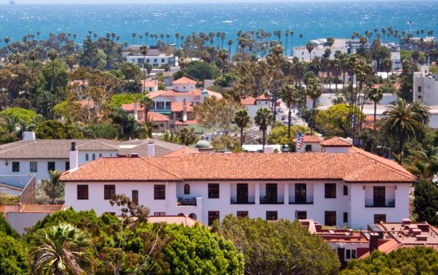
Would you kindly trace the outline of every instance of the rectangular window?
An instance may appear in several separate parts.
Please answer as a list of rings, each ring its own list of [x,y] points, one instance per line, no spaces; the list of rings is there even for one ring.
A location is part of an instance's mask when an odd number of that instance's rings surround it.
[[[35,162],[30,162],[30,172],[37,172],[38,168],[37,170],[37,164],[39,163]]]
[[[208,226],[211,226],[215,220],[219,220],[220,219],[220,215],[219,211],[208,211]]]
[[[325,211],[325,225],[328,226],[336,226],[336,211]]]
[[[274,221],[278,220],[278,215],[277,211],[266,211],[266,220],[270,221]]]
[[[110,200],[115,193],[116,193],[115,190],[115,185],[104,185],[104,199],[106,200]]]
[[[156,105],[156,109],[159,110],[164,110],[164,105],[165,107],[164,102],[157,102]]]
[[[154,212],[154,216],[166,216],[166,213],[164,212]]]
[[[67,161],[65,163],[65,168],[66,172],[68,170],[70,170],[70,163],[71,162]]]
[[[296,211],[296,219],[307,219],[307,211]]]
[[[336,184],[328,183],[326,183],[325,186],[325,198],[336,198]]]
[[[166,102],[166,110],[170,110],[171,108],[171,102]]]
[[[357,254],[355,249],[346,249],[345,251],[346,255],[345,253],[345,258],[346,260],[355,259],[357,258],[356,254]]]
[[[219,198],[219,184],[208,184],[208,198]]]
[[[48,164],[48,171],[55,171],[55,162],[53,162],[49,161]]]
[[[343,223],[348,223],[348,212],[343,212]]]
[[[102,157],[102,153],[99,153],[99,158],[101,158]]]
[[[87,154],[89,153],[85,154],[85,161],[89,161],[89,154]]]
[[[312,152],[312,145],[306,145],[305,148],[305,152]]]
[[[150,61],[150,59],[146,59],[146,62],[149,63]]]
[[[18,162],[12,162],[12,172],[20,172],[20,163]]]
[[[348,196],[348,186],[344,185],[343,186],[343,195]]]
[[[237,211],[237,217],[245,218],[248,217],[249,213],[248,215],[248,211]]]
[[[95,160],[96,158],[95,154],[93,152],[92,156],[92,160]]]
[[[136,204],[137,206],[138,204],[138,190],[132,190],[132,202]]]
[[[88,200],[88,185],[78,185],[77,188],[77,199],[80,200]]]
[[[154,199],[157,200],[165,200],[165,185],[154,185]]]
[[[386,214],[375,214],[374,217],[374,223],[386,222]]]
[[[161,62],[164,63],[165,61],[165,59],[161,59]]]
[[[373,189],[373,206],[381,207],[385,206],[385,198],[386,200],[385,193],[385,186],[374,186]]]

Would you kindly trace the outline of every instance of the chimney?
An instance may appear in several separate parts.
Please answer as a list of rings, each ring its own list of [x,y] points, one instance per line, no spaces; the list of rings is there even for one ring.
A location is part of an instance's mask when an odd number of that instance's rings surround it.
[[[71,142],[71,148],[69,154],[70,171],[74,171],[78,169],[78,158],[79,160],[78,152],[76,149],[76,142]]]
[[[153,140],[149,140],[148,143],[147,147],[148,151],[148,157],[152,157],[155,156],[155,145]]]
[[[138,118],[138,99],[135,99],[134,103],[134,107],[133,114],[135,119],[137,120]]]
[[[35,132],[23,132],[22,139],[25,140],[35,140]]]
[[[370,232],[370,241],[369,246],[370,254],[375,250],[377,250],[379,245],[379,234],[377,233],[372,232],[371,234]]]
[[[183,102],[183,121],[184,123],[187,122],[187,106],[186,99],[184,99]]]

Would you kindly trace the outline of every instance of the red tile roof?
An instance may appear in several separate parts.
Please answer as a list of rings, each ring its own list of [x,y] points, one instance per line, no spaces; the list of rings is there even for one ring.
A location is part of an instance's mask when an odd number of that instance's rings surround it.
[[[185,147],[178,150],[172,152],[163,156],[164,157],[179,157],[190,154],[195,154],[200,152],[196,149],[194,149],[189,147]]]
[[[152,92],[148,94],[151,99],[161,96],[174,100],[175,97],[191,97],[195,100],[199,100],[202,91],[198,89],[196,89],[186,92],[179,92],[171,90],[172,91],[160,91]],[[214,96],[218,99],[220,99],[224,97],[219,93],[207,90],[209,96]]]
[[[173,84],[196,84],[196,81],[193,80],[186,77],[183,77],[178,79],[174,81],[173,80]]]
[[[154,87],[158,86],[158,81],[156,80],[142,80],[142,86],[145,87]]]
[[[288,180],[292,179],[307,180],[343,180],[347,182],[385,182],[410,183],[416,181],[416,178],[402,167],[396,163],[377,156],[371,157],[359,150],[348,153],[301,153],[279,154],[251,154],[247,153],[225,154],[208,153],[204,154],[190,154],[179,157],[131,158],[122,159],[114,158],[100,158],[97,165],[83,166],[71,173],[67,172],[62,175],[62,181],[79,180],[89,181],[110,180],[114,181],[133,180],[220,180],[257,180],[261,179],[278,180]]]
[[[174,112],[179,112],[183,111],[183,102],[172,102],[171,105],[171,111]],[[187,112],[193,112],[193,108],[191,103],[187,102],[186,104],[186,108]]]
[[[305,135],[304,138],[304,143],[320,143],[324,140],[323,139],[310,135]],[[295,139],[294,137],[293,142],[295,142],[296,144],[297,140],[296,137]]]
[[[352,144],[347,141],[344,140],[338,137],[332,137],[334,138],[330,138],[321,142],[321,145],[325,147],[352,147]]]
[[[169,119],[169,117],[165,115],[155,112],[151,111],[150,111],[148,113],[149,120],[156,122],[168,121]]]

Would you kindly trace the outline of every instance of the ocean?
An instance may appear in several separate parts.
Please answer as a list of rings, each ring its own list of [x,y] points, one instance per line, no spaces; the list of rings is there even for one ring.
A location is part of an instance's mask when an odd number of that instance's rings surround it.
[[[352,1],[325,3],[318,2],[284,3],[238,3],[208,4],[186,4],[88,5],[21,5],[18,0],[16,5],[0,5],[0,38],[9,37],[10,41],[21,40],[25,35],[40,32],[40,38],[46,38],[51,33],[57,34],[61,32],[77,34],[76,42],[82,41],[90,30],[101,36],[113,32],[120,36],[119,42],[127,42],[131,44],[150,44],[151,40],[144,38],[140,41],[139,34],[143,35],[147,32],[165,36],[163,40],[173,43],[177,32],[185,36],[195,33],[226,32],[225,45],[229,39],[235,40],[238,31],[256,31],[261,28],[266,32],[282,31],[283,39],[285,30],[294,31],[293,46],[304,45],[311,39],[324,38],[331,36],[335,38],[350,38],[353,32],[358,32],[363,35],[366,30],[372,31],[376,28],[380,30],[390,26],[395,30],[410,32],[423,29],[425,34],[438,26],[438,1]],[[303,40],[299,39],[299,34],[303,34]],[[290,36],[288,48],[292,45]],[[215,46],[219,39],[215,37]],[[135,32],[136,38],[131,37]],[[171,35],[168,40],[166,34]],[[409,27],[407,21],[411,22]]]

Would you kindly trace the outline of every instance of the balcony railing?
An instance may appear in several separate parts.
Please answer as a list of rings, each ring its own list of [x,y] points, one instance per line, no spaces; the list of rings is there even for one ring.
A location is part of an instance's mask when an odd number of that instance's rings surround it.
[[[245,198],[235,196],[231,196],[230,199],[230,203],[233,204],[255,204],[255,197],[253,196],[248,196]]]
[[[301,197],[289,196],[289,204],[313,204],[313,196],[311,196]]]
[[[275,197],[271,196],[260,196],[260,204],[284,204],[284,196],[279,196]]]
[[[388,199],[384,201],[377,201],[373,199],[365,199],[365,207],[382,207],[391,208],[395,207],[395,199]]]
[[[186,206],[195,206],[197,205],[196,201],[196,197],[185,198],[179,197],[177,201],[177,205]]]

